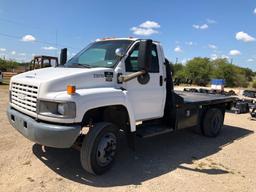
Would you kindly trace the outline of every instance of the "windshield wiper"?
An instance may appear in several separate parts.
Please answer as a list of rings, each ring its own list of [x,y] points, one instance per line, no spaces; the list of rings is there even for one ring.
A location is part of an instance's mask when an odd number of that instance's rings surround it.
[[[87,64],[73,63],[69,65],[66,66],[70,67],[75,66],[73,65],[78,66],[82,68],[91,68],[91,66]]]

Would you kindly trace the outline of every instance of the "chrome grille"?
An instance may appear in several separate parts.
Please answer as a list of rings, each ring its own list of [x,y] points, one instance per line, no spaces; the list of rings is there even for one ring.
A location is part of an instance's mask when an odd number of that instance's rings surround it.
[[[36,86],[28,85],[20,83],[16,83],[14,82],[12,83],[11,92],[11,100],[12,104],[22,108],[29,111],[36,113],[37,101],[38,87]]]

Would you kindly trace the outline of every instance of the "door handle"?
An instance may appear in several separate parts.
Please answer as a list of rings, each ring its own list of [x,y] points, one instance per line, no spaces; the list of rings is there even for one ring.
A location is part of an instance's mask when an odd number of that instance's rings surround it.
[[[160,86],[163,86],[163,77],[164,76],[160,75],[159,80]]]

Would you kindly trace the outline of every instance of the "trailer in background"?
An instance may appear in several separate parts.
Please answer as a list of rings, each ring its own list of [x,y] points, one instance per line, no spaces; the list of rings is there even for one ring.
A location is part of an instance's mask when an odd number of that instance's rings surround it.
[[[224,79],[212,79],[211,82],[211,89],[217,90],[220,91],[224,91],[225,81]]]
[[[30,63],[28,68],[27,71],[43,68],[48,67],[53,67],[58,66],[58,59],[57,57],[41,55],[42,56],[34,56],[34,57]]]

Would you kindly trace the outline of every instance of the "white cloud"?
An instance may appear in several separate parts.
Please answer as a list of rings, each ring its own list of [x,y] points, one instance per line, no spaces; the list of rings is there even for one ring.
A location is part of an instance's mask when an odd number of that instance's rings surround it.
[[[225,59],[229,59],[229,56],[225,55],[222,55],[221,58]]]
[[[232,56],[236,56],[241,55],[241,52],[238,50],[230,50],[229,54]]]
[[[195,45],[195,43],[191,41],[187,42],[186,43],[186,44],[191,46]]]
[[[183,51],[182,50],[180,46],[176,46],[178,47],[174,48],[174,51],[178,53]]]
[[[155,28],[160,28],[160,27],[159,23],[152,21],[147,21],[139,25],[140,28],[152,28],[150,29]]]
[[[203,30],[208,28],[209,26],[207,24],[199,25],[193,24],[192,27],[196,29],[202,29]]]
[[[217,55],[216,53],[212,53],[214,54],[211,54],[211,58],[212,60],[221,59],[229,59],[229,56],[222,54],[224,55]]]
[[[49,47],[42,47],[42,49],[47,50],[56,50],[58,48],[51,46],[47,46]]]
[[[158,28],[160,28],[160,24],[156,22],[152,21],[147,21],[143,23],[138,26],[134,27],[133,27],[129,30],[133,31],[133,34],[137,35],[148,36],[159,33],[159,31],[155,29]]]
[[[16,51],[12,51],[11,54],[14,55],[16,54]]]
[[[183,64],[186,64],[190,59],[191,58],[185,58],[181,60],[182,65]]]
[[[137,27],[133,27],[132,26],[131,31],[133,31],[133,34],[138,35],[147,36],[151,36],[149,35],[160,33],[156,30],[151,28],[143,28]]]
[[[208,27],[208,25],[206,24],[204,24],[200,26],[200,29],[207,29]]]
[[[18,55],[22,56],[26,56],[26,53],[21,53]]]
[[[208,44],[208,47],[212,49],[217,49],[217,46],[213,44]]]
[[[255,41],[255,38],[246,33],[242,31],[237,33],[236,34],[236,39],[239,40],[246,42],[250,42]]]
[[[22,37],[21,41],[28,42],[32,42],[36,40],[36,38],[32,35],[26,35]]]
[[[256,14],[256,7],[254,10],[254,14]]]
[[[218,58],[217,54],[211,54],[211,58],[212,60],[216,60]]]
[[[7,50],[4,48],[0,48],[1,53],[2,52],[5,52]]]
[[[209,19],[205,20],[210,24],[216,24],[217,22],[215,20],[207,18]]]
[[[196,29],[199,29],[201,27],[198,25],[193,24],[192,27]]]
[[[247,62],[253,62],[255,60],[251,58],[252,59],[248,59]]]

